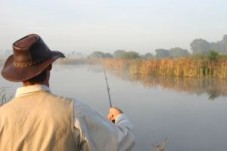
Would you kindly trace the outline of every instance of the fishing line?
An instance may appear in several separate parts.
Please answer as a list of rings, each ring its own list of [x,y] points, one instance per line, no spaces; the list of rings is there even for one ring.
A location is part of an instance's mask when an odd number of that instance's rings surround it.
[[[109,105],[111,109],[112,107],[112,103],[110,93],[110,87],[109,86],[107,77],[105,69],[101,59],[101,57],[99,53],[98,55],[100,62],[101,65],[104,73],[106,83],[107,93],[108,91]]]

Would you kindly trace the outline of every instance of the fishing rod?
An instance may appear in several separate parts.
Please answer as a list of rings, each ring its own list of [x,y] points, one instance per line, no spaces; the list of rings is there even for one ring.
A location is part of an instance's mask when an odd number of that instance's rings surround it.
[[[109,105],[111,109],[112,107],[112,103],[110,93],[110,87],[109,86],[107,77],[105,69],[103,64],[102,63],[101,57],[99,53],[98,55],[99,59],[104,73],[106,83],[107,93],[108,91]]]

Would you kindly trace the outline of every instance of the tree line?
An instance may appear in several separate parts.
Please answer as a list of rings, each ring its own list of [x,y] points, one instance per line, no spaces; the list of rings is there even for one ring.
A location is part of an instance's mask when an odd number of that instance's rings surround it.
[[[172,48],[168,50],[166,49],[157,49],[155,50],[155,54],[150,52],[147,53],[142,55],[135,51],[117,50],[112,54],[113,53],[107,53],[99,51],[92,52],[88,57],[89,58],[95,58],[99,57],[104,58],[110,58],[129,59],[136,59],[140,58],[147,59],[152,59],[157,58],[155,59],[170,58],[185,57],[193,55],[202,55],[215,58],[216,57],[220,54],[221,55],[227,54],[227,35],[224,35],[222,40],[221,41],[213,42],[208,42],[207,40],[201,39],[196,39],[191,42],[190,46],[192,51],[191,53],[186,49],[185,49],[178,47]]]
[[[148,52],[144,54],[139,54],[138,52],[134,51],[121,50],[117,50],[112,53],[107,53],[100,51],[95,51],[88,55],[88,58],[95,58],[99,57],[104,58],[108,58],[129,59],[141,59],[139,58],[146,59],[153,59],[172,58],[185,57],[194,55],[199,56],[207,56],[212,58],[216,58],[219,55],[223,55],[227,54],[227,35],[224,35],[222,40],[215,42],[208,42],[207,40],[203,39],[196,39],[194,40],[190,43],[191,51],[190,53],[187,49],[179,48],[181,47],[176,47],[169,49],[155,49],[155,53],[149,52]],[[5,57],[10,55],[13,52],[10,50],[4,50],[6,51],[1,50],[0,53],[0,64]],[[80,58],[85,55],[72,51],[72,52],[68,54],[69,58],[72,58],[76,56]]]

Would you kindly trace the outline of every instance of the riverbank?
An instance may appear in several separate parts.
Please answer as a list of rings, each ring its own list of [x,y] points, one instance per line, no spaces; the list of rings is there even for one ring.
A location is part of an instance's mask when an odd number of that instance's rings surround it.
[[[106,59],[102,59],[102,63],[106,66],[105,67],[111,70],[116,70],[125,71],[132,75],[145,76],[159,76],[176,77],[180,77],[203,78],[227,78],[227,56],[221,56],[218,58],[212,59],[205,57],[190,57],[178,58],[152,59],[148,60],[144,59],[116,59],[110,58]],[[88,64],[94,64],[101,63],[99,59],[74,58],[73,58],[67,58],[63,59],[59,59],[54,63],[59,64],[69,65]],[[0,58],[0,65],[3,65],[6,59]]]
[[[151,76],[153,75],[158,76],[179,77],[183,77],[202,78],[206,77],[207,78],[227,78],[227,58],[225,57],[220,57],[219,59],[213,60],[206,58],[185,57],[185,58],[163,59],[142,60],[142,59],[138,60],[134,60],[112,59],[103,59],[103,63],[105,64],[106,68],[113,70],[123,70],[128,72],[133,75],[144,76]]]

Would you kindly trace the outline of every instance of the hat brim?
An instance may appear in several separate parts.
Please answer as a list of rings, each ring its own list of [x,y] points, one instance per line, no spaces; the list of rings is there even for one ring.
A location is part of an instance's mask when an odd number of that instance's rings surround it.
[[[43,71],[52,63],[57,59],[59,58],[63,58],[65,57],[64,54],[58,51],[51,51],[52,56],[43,62],[37,65],[33,65],[25,67],[26,68],[21,68],[15,67],[15,65],[13,63],[13,55],[9,56],[6,61],[1,73],[4,78],[10,81],[16,82],[20,82],[25,81],[40,74]]]

